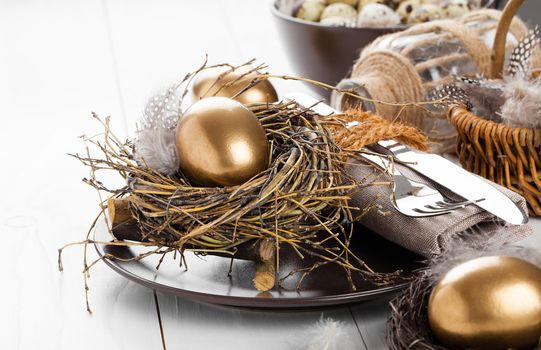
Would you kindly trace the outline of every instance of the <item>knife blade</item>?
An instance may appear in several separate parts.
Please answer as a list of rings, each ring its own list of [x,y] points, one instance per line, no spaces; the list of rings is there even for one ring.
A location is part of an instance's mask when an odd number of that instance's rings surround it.
[[[413,170],[432,180],[448,190],[455,193],[467,200],[476,201],[475,205],[503,220],[513,225],[520,225],[528,222],[528,215],[524,212],[507,196],[480,177],[465,170],[454,163],[438,155],[417,151],[391,140],[392,141],[380,141],[376,146],[381,151],[392,154],[400,161]],[[288,99],[293,100],[305,107],[311,109],[317,113],[324,116],[340,113],[330,106],[308,95],[300,93],[292,93],[285,96]]]
[[[447,189],[468,200],[481,200],[474,204],[503,220],[513,225],[520,225],[528,222],[528,215],[521,210],[510,198],[489,183],[484,179],[474,174],[469,172],[452,162],[438,155],[421,152],[410,148],[404,145],[391,141],[385,141],[378,144],[391,152],[395,158],[404,163],[410,168],[432,180]]]

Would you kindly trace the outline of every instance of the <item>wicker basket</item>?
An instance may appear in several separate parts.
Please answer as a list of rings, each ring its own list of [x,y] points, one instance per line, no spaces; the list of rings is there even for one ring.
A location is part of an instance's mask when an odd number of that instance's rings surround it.
[[[510,189],[524,196],[530,206],[530,215],[541,216],[541,180],[538,176],[538,168],[541,168],[541,129],[514,128],[478,117],[462,107],[452,107],[449,112],[450,121],[455,127],[458,133],[457,144],[457,152],[460,162],[464,168]],[[505,39],[511,20],[525,0],[511,0],[505,8],[502,15],[495,38],[492,56],[492,78],[501,78],[503,67],[505,51]]]

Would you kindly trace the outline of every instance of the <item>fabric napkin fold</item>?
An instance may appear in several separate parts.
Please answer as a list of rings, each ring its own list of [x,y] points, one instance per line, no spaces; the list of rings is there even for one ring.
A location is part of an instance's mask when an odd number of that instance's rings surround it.
[[[474,205],[456,210],[449,214],[431,217],[417,218],[405,216],[394,208],[390,200],[391,193],[390,176],[382,170],[353,160],[347,167],[348,174],[361,183],[374,182],[373,185],[359,187],[352,195],[350,205],[361,209],[368,208],[372,209],[354,212],[359,218],[360,223],[387,239],[411,251],[427,257],[437,255],[452,245],[456,245],[457,240],[466,241],[472,241],[501,244],[520,240],[534,233],[530,224],[526,224],[518,226],[506,225],[493,215]],[[394,164],[406,177],[427,184],[452,198],[453,194],[446,191],[425,177],[402,165]],[[527,213],[527,205],[525,199],[516,193],[487,180],[483,179],[506,195]]]

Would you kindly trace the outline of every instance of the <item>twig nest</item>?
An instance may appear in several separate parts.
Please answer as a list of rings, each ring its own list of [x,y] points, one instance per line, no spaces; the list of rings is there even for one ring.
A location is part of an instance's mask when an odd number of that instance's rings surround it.
[[[335,3],[326,7],[321,15],[321,20],[332,17],[350,18],[352,19],[356,18],[357,12],[353,6],[343,3]]]
[[[445,12],[442,7],[434,4],[426,3],[418,7],[412,12],[408,18],[408,24],[422,23],[440,19],[445,18]]]
[[[428,306],[428,316],[429,324],[435,336],[441,343],[450,348],[487,349],[531,348],[538,344],[541,334],[541,269],[530,263],[514,257],[491,256],[472,259],[449,270],[436,285],[431,293]]]
[[[296,17],[304,20],[316,22],[320,20],[322,14],[326,6],[324,1],[316,0],[306,0],[301,6],[297,12]]]
[[[395,25],[400,24],[401,20],[400,16],[388,6],[381,4],[373,3],[375,4],[369,4],[362,8],[358,16],[357,23],[358,27],[378,27],[391,26]]]
[[[176,133],[176,145],[181,171],[192,183],[207,186],[228,186],[239,185],[265,170],[268,166],[269,154],[266,133],[256,116],[242,104],[232,99],[221,97],[210,97],[198,101],[189,108],[180,119]]]
[[[425,270],[419,272],[406,289],[390,303],[391,310],[387,325],[387,342],[391,350],[418,349],[428,350],[477,349],[505,350],[510,348],[531,350],[538,349],[538,342],[541,335],[541,256],[538,250],[503,244],[480,231],[473,232],[468,238],[462,237],[453,242],[443,253],[432,258]]]

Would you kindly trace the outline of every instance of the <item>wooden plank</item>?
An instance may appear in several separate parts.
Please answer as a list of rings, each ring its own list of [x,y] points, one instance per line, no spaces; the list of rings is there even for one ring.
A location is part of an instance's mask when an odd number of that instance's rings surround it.
[[[183,78],[186,74],[195,70],[202,64],[207,53],[212,63],[233,62],[240,61],[237,47],[227,28],[223,24],[223,15],[216,0],[182,0],[138,1],[120,0],[118,1],[105,1],[107,17],[108,17],[122,94],[122,102],[125,107],[128,126],[133,133],[135,125],[140,119],[144,105],[149,97]]]
[[[160,293],[159,297],[160,307],[164,324],[164,331],[168,348],[175,349],[193,349],[197,348],[206,349],[257,349],[280,350],[299,349],[306,350],[307,343],[310,339],[307,334],[308,329],[315,326],[320,319],[329,317],[336,321],[343,321],[343,331],[348,339],[348,346],[342,350],[365,349],[361,339],[347,307],[336,307],[321,309],[298,310],[282,311],[247,309],[204,304]]]
[[[81,164],[67,156],[67,152],[85,152],[78,135],[98,133],[101,129],[90,117],[90,111],[113,115],[112,127],[125,137],[125,124],[119,102],[101,1],[52,0],[46,1],[2,2],[0,10],[0,76],[0,107],[2,112],[0,132],[0,158],[2,162],[0,177],[3,187],[0,203],[0,229],[7,252],[0,255],[1,275],[5,281],[0,291],[0,309],[7,310],[0,318],[0,349],[100,349],[131,348],[134,343],[141,348],[156,349],[161,345],[152,292],[129,283],[99,263],[91,273],[91,301],[95,314],[91,316],[85,311],[82,278],[82,252],[80,248],[71,248],[64,256],[65,273],[61,274],[56,270],[57,248],[66,243],[82,239],[98,208],[96,194],[79,181],[89,173]],[[15,215],[25,215],[33,223],[27,228],[9,226]],[[95,257],[91,248],[91,260]]]
[[[351,311],[355,318],[355,320],[361,334],[364,343],[367,349],[372,350],[383,350],[388,348],[385,339],[385,325],[388,312],[388,298],[385,298],[363,303],[354,304],[350,306]]]

